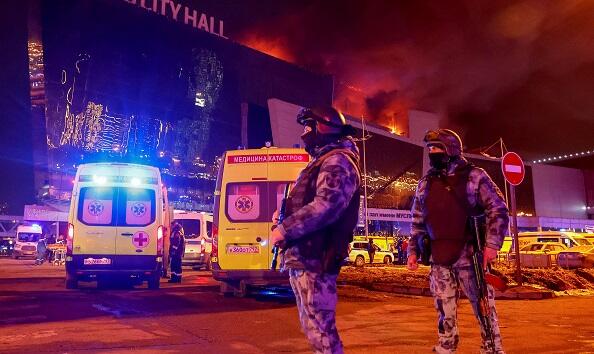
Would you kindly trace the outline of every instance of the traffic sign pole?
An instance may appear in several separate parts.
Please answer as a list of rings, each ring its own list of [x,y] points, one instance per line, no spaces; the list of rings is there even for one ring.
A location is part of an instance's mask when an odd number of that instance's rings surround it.
[[[522,286],[522,279],[520,258],[519,245],[518,231],[517,222],[517,213],[515,189],[514,185],[510,184],[511,213],[512,217],[511,219],[512,221],[511,230],[513,235],[514,245],[514,249],[516,256],[516,281],[518,285]]]
[[[520,256],[519,245],[517,221],[517,211],[515,190],[515,186],[519,185],[523,180],[525,176],[525,166],[520,156],[513,152],[507,152],[502,158],[501,164],[502,172],[506,181],[510,186],[511,217],[511,226],[512,238],[515,244],[514,249],[516,256],[516,280],[518,285],[522,285],[522,280]]]

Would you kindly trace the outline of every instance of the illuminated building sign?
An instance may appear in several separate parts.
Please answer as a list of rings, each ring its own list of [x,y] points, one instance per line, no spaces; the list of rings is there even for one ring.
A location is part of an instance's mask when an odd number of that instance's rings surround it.
[[[144,9],[177,21],[182,22],[194,28],[205,31],[223,38],[229,38],[224,35],[224,22],[221,20],[216,21],[214,17],[190,8],[190,7],[179,4],[172,0],[123,0],[131,5],[135,5]]]
[[[368,208],[367,216],[369,220],[387,221],[400,222],[412,222],[413,215],[410,210],[381,209],[375,208]],[[362,205],[359,210],[359,225],[364,225],[364,221],[365,217]]]

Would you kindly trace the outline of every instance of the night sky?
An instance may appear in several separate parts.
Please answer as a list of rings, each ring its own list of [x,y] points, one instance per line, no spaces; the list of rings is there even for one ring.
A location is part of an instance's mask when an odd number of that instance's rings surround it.
[[[238,2],[229,0],[210,3],[196,0],[191,3],[198,8],[205,8],[225,20],[225,33],[232,39],[317,72],[334,74],[337,82],[335,101],[337,105],[348,106],[351,114],[362,114],[379,123],[390,125],[393,118],[410,107],[435,112],[443,118],[440,125],[460,130],[468,149],[489,145],[502,137],[509,149],[517,151],[529,159],[594,149],[594,2],[589,0],[561,1],[480,1],[468,0],[444,2],[430,1],[291,1],[255,0]]]

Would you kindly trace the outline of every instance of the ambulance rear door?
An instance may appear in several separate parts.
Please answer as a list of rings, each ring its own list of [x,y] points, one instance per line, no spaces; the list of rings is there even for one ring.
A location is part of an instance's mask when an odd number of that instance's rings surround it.
[[[225,198],[222,203],[225,209],[225,223],[220,225],[223,229],[219,231],[221,236],[219,246],[219,254],[224,254],[224,257],[219,257],[219,263],[222,269],[258,270],[269,268],[269,257],[270,249],[268,243],[268,235],[270,224],[271,212],[269,211],[268,184],[265,180],[255,180],[257,181],[230,182],[225,185]],[[260,178],[264,178],[265,166],[261,171]]]
[[[306,167],[310,157],[304,150],[298,149],[277,149],[270,151],[270,160],[268,172],[269,186],[269,198],[271,206],[271,216],[269,220],[272,218],[272,213],[276,210],[280,210],[286,186],[289,184],[289,191],[293,186],[301,171]],[[272,224],[270,224],[269,231]],[[269,259],[271,263],[272,258]]]
[[[74,226],[73,253],[84,255],[115,255],[115,239],[117,231],[117,210],[118,188],[111,183],[113,176],[118,176],[119,168],[112,166],[95,166],[83,171],[79,177],[73,195],[73,205],[71,222]]]
[[[136,188],[124,187],[119,188],[119,204],[118,223],[116,239],[116,253],[118,256],[127,255],[156,255],[157,251],[157,238],[158,220],[157,213],[160,212],[156,202],[161,200],[158,194],[156,188],[151,188],[147,186],[140,186]]]

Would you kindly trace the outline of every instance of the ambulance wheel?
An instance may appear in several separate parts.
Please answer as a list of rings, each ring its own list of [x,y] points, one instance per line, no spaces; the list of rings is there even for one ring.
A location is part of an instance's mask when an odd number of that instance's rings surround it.
[[[356,257],[355,262],[355,266],[359,267],[363,267],[365,263],[365,260],[363,256],[360,255]]]
[[[76,277],[77,276],[68,275],[67,273],[66,277],[65,284],[66,289],[77,289],[78,287],[78,281]]]
[[[391,256],[385,256],[383,260],[384,264],[388,265],[388,264],[392,263],[392,261],[390,257]]]
[[[147,282],[148,284],[148,289],[155,290],[160,288],[160,274],[158,273],[156,273],[150,277]]]

